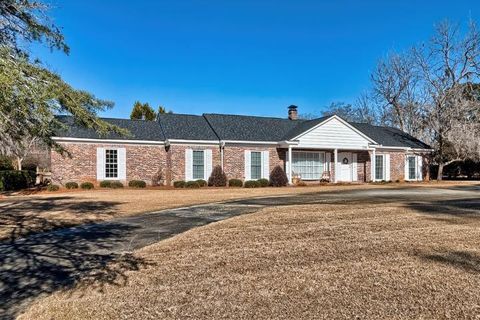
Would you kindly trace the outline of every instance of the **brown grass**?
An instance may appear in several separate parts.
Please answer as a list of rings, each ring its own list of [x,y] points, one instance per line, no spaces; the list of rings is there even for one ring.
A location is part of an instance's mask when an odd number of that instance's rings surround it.
[[[401,203],[371,206],[367,202],[353,205],[308,205],[269,208],[256,213],[227,220],[192,230],[138,251],[135,255],[149,260],[153,265],[138,271],[129,271],[127,285],[106,285],[101,293],[92,286],[79,286],[73,290],[58,293],[36,302],[21,318],[27,319],[190,319],[229,318],[254,319],[339,318],[382,319],[443,318],[447,319],[474,318],[480,314],[480,221],[476,209],[465,215],[452,209],[446,214],[433,215],[419,207],[409,207]]]

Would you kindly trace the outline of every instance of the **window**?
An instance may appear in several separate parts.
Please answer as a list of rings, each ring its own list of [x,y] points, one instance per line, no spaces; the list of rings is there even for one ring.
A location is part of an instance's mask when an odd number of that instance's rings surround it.
[[[261,152],[251,152],[251,178],[252,180],[256,180],[262,178],[262,159]]]
[[[375,158],[375,180],[385,180],[385,170],[384,155],[376,155]]]
[[[292,168],[293,174],[299,175],[300,178],[306,180],[318,180],[320,179],[325,167],[325,154],[322,152],[293,152],[292,157]]]
[[[408,161],[408,179],[411,180],[415,180],[416,178],[416,157],[414,156],[409,156],[407,157]]]
[[[105,178],[118,178],[118,150],[114,149],[106,149],[105,152]]]
[[[200,179],[204,179],[204,151],[193,151],[193,179],[196,180]]]

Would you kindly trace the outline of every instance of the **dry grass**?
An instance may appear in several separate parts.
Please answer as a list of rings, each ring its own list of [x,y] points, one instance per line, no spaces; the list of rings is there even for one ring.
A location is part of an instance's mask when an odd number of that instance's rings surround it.
[[[101,293],[92,286],[80,286],[73,290],[58,293],[36,302],[21,318],[26,319],[184,319],[233,318],[252,319],[339,318],[382,319],[443,318],[447,319],[474,318],[480,316],[480,221],[477,208],[450,209],[441,214],[435,208],[409,207],[401,203],[372,206],[365,202],[352,205],[312,205],[276,207],[198,228],[138,251],[135,255],[149,260],[153,265],[141,270],[127,272],[128,280],[126,285],[106,285]]]

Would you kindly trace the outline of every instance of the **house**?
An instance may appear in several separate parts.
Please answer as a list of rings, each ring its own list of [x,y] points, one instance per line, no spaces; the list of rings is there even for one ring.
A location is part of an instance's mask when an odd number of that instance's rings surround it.
[[[103,119],[108,122],[130,130],[131,135],[125,137],[112,134],[102,138],[92,130],[75,125],[71,117],[65,116],[59,118],[68,126],[67,130],[57,133],[54,139],[71,153],[72,157],[64,157],[54,151],[50,153],[52,178],[55,182],[116,180],[125,181],[139,179],[151,184],[160,180],[169,185],[178,180],[208,179],[213,167],[218,165],[223,168],[229,179],[234,178],[245,180],[268,178],[272,168],[278,165],[284,168],[291,183],[296,176],[306,182],[327,179],[332,182],[357,182],[399,180],[424,180],[427,176],[428,155],[432,151],[428,145],[395,128],[348,122],[335,115],[309,120],[298,120],[296,106],[289,106],[287,118],[280,118],[217,114],[190,115],[184,114],[161,114],[156,121],[116,119]]]

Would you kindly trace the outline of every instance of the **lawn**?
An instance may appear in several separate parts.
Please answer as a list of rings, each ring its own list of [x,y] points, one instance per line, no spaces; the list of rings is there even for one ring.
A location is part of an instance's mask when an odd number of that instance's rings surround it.
[[[46,298],[37,300],[20,318],[25,319],[191,319],[226,318],[257,319],[333,318],[388,319],[450,319],[473,318],[480,316],[480,219],[478,215],[478,203],[462,205],[451,204],[447,207],[418,206],[402,202],[375,204],[364,201],[351,204],[320,204],[273,207],[192,230],[135,252],[135,256],[150,262],[138,270],[126,272],[116,285],[86,282],[73,289],[58,292]]]

